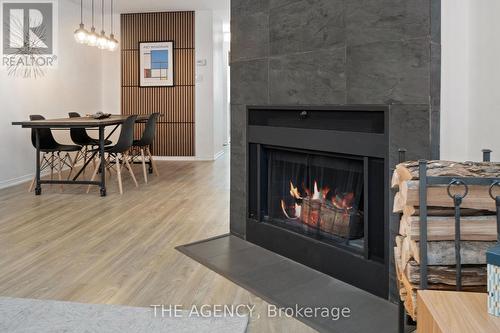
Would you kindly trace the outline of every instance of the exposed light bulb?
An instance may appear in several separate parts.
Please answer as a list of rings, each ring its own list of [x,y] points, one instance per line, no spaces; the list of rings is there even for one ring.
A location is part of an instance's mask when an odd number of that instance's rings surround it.
[[[97,42],[97,47],[100,49],[106,49],[108,46],[108,38],[106,36],[104,31],[101,31],[101,35],[98,37]]]
[[[114,51],[118,48],[118,44],[119,44],[117,40],[116,40],[114,35],[112,34],[111,34],[108,40],[107,49],[110,51]]]
[[[99,36],[98,35],[95,31],[95,27],[92,27],[90,32],[87,37],[87,44],[90,46],[96,46],[97,44],[97,40]]]
[[[78,29],[74,31],[74,36],[77,43],[84,44],[87,42],[88,35],[88,31],[84,28],[84,24],[82,23],[81,23]]]

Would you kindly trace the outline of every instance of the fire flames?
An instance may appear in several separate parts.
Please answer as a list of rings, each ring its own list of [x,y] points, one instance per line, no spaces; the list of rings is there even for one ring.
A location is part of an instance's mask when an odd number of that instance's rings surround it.
[[[336,191],[328,198],[331,193],[330,188],[326,186],[319,188],[317,180],[314,183],[312,191],[304,187],[304,195],[300,192],[299,188],[290,181],[290,194],[294,202],[292,205],[287,205],[285,199],[281,199],[281,208],[286,218],[292,220],[297,220],[309,226],[322,229],[328,224],[329,226],[336,221],[343,220],[344,224],[348,221],[353,210],[353,204],[355,195],[351,192],[343,193]]]
[[[313,182],[312,189],[306,188],[302,183],[302,190],[291,181],[289,193],[292,198],[283,198],[280,202],[282,212],[287,219],[304,227],[306,232],[322,232],[322,235],[332,235],[347,239],[357,239],[363,237],[363,212],[356,207],[356,197],[354,192],[344,192],[337,190],[332,191],[328,186],[319,187],[317,180]]]

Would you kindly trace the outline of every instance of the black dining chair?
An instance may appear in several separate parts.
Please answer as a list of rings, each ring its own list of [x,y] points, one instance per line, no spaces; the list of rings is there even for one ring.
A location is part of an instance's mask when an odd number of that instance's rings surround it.
[[[141,159],[142,165],[145,183],[149,182],[148,181],[146,167],[146,163],[150,164],[151,168],[157,176],[159,176],[159,172],[150,150],[150,146],[152,145],[155,138],[156,132],[156,127],[160,113],[154,113],[149,116],[145,128],[140,139],[133,141],[133,158],[134,162],[140,155]]]
[[[31,134],[31,140],[34,147],[36,148],[36,131],[38,131],[40,153],[41,151],[43,154],[40,163],[40,171],[50,168],[52,180],[55,168],[58,174],[59,180],[62,180],[62,169],[66,166],[70,168],[70,176],[76,162],[71,157],[69,153],[74,152],[79,152],[82,147],[78,145],[72,145],[62,144],[56,141],[50,129],[48,128],[41,128],[37,129],[32,129]],[[30,120],[34,121],[39,120],[46,120],[42,115],[30,115]],[[32,181],[29,188],[30,193],[33,189],[36,180],[36,176]],[[62,158],[61,153],[66,153]],[[61,184],[61,190],[63,187]]]
[[[129,116],[124,122],[121,127],[121,131],[118,139],[115,145],[105,147],[105,154],[107,154],[106,161],[106,168],[110,171],[116,171],[120,194],[123,194],[123,189],[121,173],[121,170],[124,164],[129,172],[137,188],[138,184],[130,164],[130,156],[129,152],[133,143],[134,131],[134,127],[137,117],[138,116]],[[90,181],[94,180],[100,167],[99,163],[95,168]],[[87,193],[89,193],[91,185],[88,186]],[[96,149],[92,151],[98,150]]]
[[[91,152],[92,149],[99,145],[99,140],[94,138],[90,137],[86,129],[84,128],[70,128],[70,136],[73,142],[83,148],[77,153],[74,164],[78,164],[82,160],[84,165],[86,164],[88,159],[92,156],[93,152]],[[68,114],[70,118],[77,118],[81,117],[79,113],[75,112],[69,112]],[[106,146],[112,144],[112,141],[106,139],[104,143]],[[93,161],[94,166],[95,168],[95,159]],[[85,173],[85,169],[83,172]]]

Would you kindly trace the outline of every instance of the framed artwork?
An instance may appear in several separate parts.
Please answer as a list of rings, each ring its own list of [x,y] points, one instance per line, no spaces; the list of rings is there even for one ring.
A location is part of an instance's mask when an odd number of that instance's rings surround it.
[[[174,41],[165,41],[163,42],[139,42],[139,69],[140,87],[170,87],[174,86]]]

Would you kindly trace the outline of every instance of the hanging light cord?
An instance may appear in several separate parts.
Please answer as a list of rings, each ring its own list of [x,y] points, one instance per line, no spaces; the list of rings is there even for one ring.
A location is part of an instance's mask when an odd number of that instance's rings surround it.
[[[113,0],[111,0],[111,34],[113,34]]]
[[[83,0],[81,0],[81,24],[83,24]]]
[[[104,31],[104,0],[102,0],[102,7],[101,5],[102,9],[101,7],[102,11],[102,19],[101,24],[102,22],[102,31]]]
[[[92,27],[96,27],[94,25],[94,0],[92,0]]]

